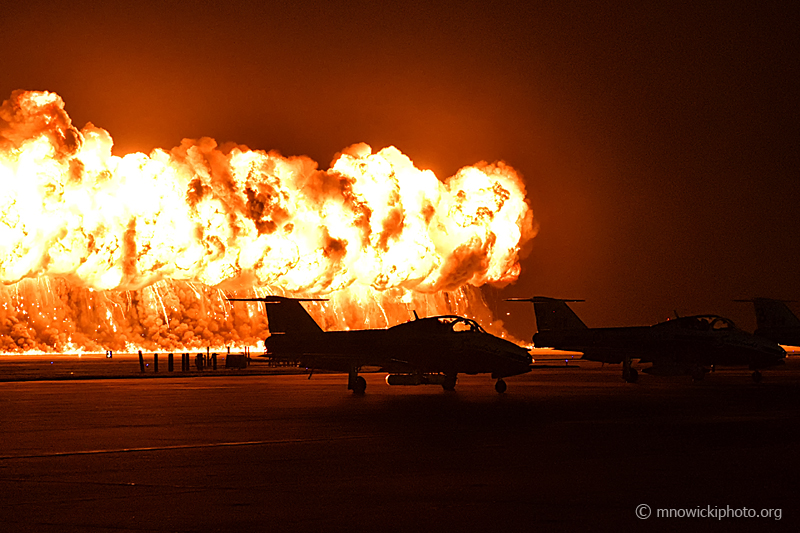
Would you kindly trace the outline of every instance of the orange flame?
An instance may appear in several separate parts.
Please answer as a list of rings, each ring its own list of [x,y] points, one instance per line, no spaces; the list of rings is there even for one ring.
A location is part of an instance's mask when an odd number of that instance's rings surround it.
[[[390,325],[408,319],[410,305],[436,312],[452,312],[457,300],[475,300],[477,293],[464,287],[513,282],[519,274],[519,251],[537,232],[520,177],[503,162],[466,167],[442,182],[431,171],[417,169],[409,158],[392,146],[374,153],[365,143],[348,147],[325,172],[307,157],[288,157],[235,145],[220,148],[213,139],[188,140],[172,150],[113,157],[111,135],[90,123],[80,130],[73,126],[60,96],[49,92],[15,91],[0,109],[0,279],[7,286],[0,290],[0,351],[125,345],[172,348],[251,341],[264,334],[264,319],[254,307],[242,316],[223,300],[221,290],[294,295],[327,295],[333,299],[333,327],[347,327],[353,317],[365,315],[372,327]]]

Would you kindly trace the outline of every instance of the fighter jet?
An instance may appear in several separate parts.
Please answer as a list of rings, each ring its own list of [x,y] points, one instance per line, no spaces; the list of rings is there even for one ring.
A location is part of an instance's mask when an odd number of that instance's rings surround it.
[[[387,374],[388,385],[411,385],[438,384],[448,391],[454,391],[459,373],[471,374],[490,373],[496,381],[495,388],[498,393],[504,393],[507,387],[504,378],[530,372],[532,359],[526,348],[487,333],[475,320],[455,315],[420,318],[388,328],[342,331],[324,331],[307,312],[300,302],[325,300],[269,296],[261,298],[227,298],[231,301],[257,301],[265,304],[270,334],[265,341],[266,355],[274,359],[295,362],[308,369],[348,372],[348,389],[357,394],[363,394],[366,388],[366,380],[358,374],[362,367],[378,367]]]
[[[582,352],[586,360],[623,364],[623,379],[629,382],[636,382],[638,371],[631,366],[631,359],[638,359],[640,363],[652,363],[644,372],[655,375],[690,374],[694,380],[701,380],[709,367],[747,365],[753,372],[752,377],[757,383],[761,378],[760,370],[783,363],[785,351],[776,343],[740,330],[728,319],[715,315],[703,315],[679,317],[650,326],[590,328],[572,311],[566,302],[578,302],[583,300],[566,300],[542,297],[511,300],[533,302],[538,332],[532,337],[535,346]]]
[[[755,298],[746,300],[735,300],[739,302],[750,302],[754,304],[757,328],[755,331],[755,335],[769,339],[782,345],[793,346],[800,346],[800,321],[786,304],[790,301],[765,298]]]

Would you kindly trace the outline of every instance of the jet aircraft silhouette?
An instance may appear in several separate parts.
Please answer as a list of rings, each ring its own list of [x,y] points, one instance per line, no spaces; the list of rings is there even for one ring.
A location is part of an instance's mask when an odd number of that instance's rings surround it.
[[[755,335],[769,339],[779,344],[791,346],[800,346],[800,319],[785,305],[790,301],[765,298],[755,298],[746,300],[735,300],[739,302],[750,302],[754,304],[757,327],[755,331]]]
[[[495,388],[501,394],[507,389],[503,378],[530,372],[532,359],[527,350],[511,342],[489,334],[474,320],[454,315],[421,318],[384,329],[373,329],[342,331],[324,331],[306,311],[300,302],[325,300],[268,296],[261,298],[229,298],[230,301],[256,301],[265,303],[270,335],[265,341],[266,355],[274,359],[295,362],[309,369],[348,372],[348,388],[359,395],[366,390],[366,380],[357,374],[363,366],[377,367],[388,373],[387,380],[388,385],[409,385],[438,384],[448,391],[455,390],[458,373],[473,374],[490,373],[496,381]]]
[[[636,382],[638,371],[631,366],[631,359],[638,359],[640,363],[652,363],[644,372],[655,375],[690,374],[694,380],[701,380],[709,367],[747,365],[753,372],[753,380],[757,382],[761,379],[760,370],[783,363],[785,352],[777,343],[742,331],[728,319],[715,315],[703,315],[680,317],[649,326],[589,328],[566,303],[583,301],[540,297],[510,299],[510,301],[533,302],[538,331],[533,337],[534,346],[583,352],[582,358],[587,360],[623,364],[623,379],[629,382]]]

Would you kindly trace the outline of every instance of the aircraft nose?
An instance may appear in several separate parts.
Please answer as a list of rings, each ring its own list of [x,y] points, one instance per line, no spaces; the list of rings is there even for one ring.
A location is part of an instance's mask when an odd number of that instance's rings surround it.
[[[527,365],[533,364],[533,359],[531,355],[526,352],[522,354],[518,352],[508,352],[508,356],[513,359],[518,360]]]
[[[769,345],[765,347],[765,351],[771,355],[775,356],[779,358],[786,358],[786,351],[779,345]]]
[[[768,344],[764,344],[761,346],[762,360],[768,363],[777,364],[783,363],[786,357],[786,351],[780,345]]]

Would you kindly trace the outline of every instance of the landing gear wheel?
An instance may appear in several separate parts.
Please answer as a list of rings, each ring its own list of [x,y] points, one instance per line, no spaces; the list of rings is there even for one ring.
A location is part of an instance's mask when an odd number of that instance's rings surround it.
[[[631,383],[635,383],[638,379],[638,371],[634,368],[623,369],[623,378],[626,382]]]
[[[448,375],[443,382],[442,386],[445,391],[455,391],[457,381],[457,377],[454,375]]]
[[[693,381],[702,381],[704,377],[705,373],[704,369],[701,367],[694,367],[691,372],[691,376]]]
[[[354,381],[353,388],[353,393],[361,395],[365,393],[366,385],[367,387],[366,380],[361,376],[357,376]]]
[[[751,376],[753,381],[756,383],[758,383],[761,381],[762,377],[761,372],[757,370],[753,372]]]
[[[504,380],[502,379],[498,379],[495,385],[495,391],[501,394],[505,392],[507,388],[507,386]]]

